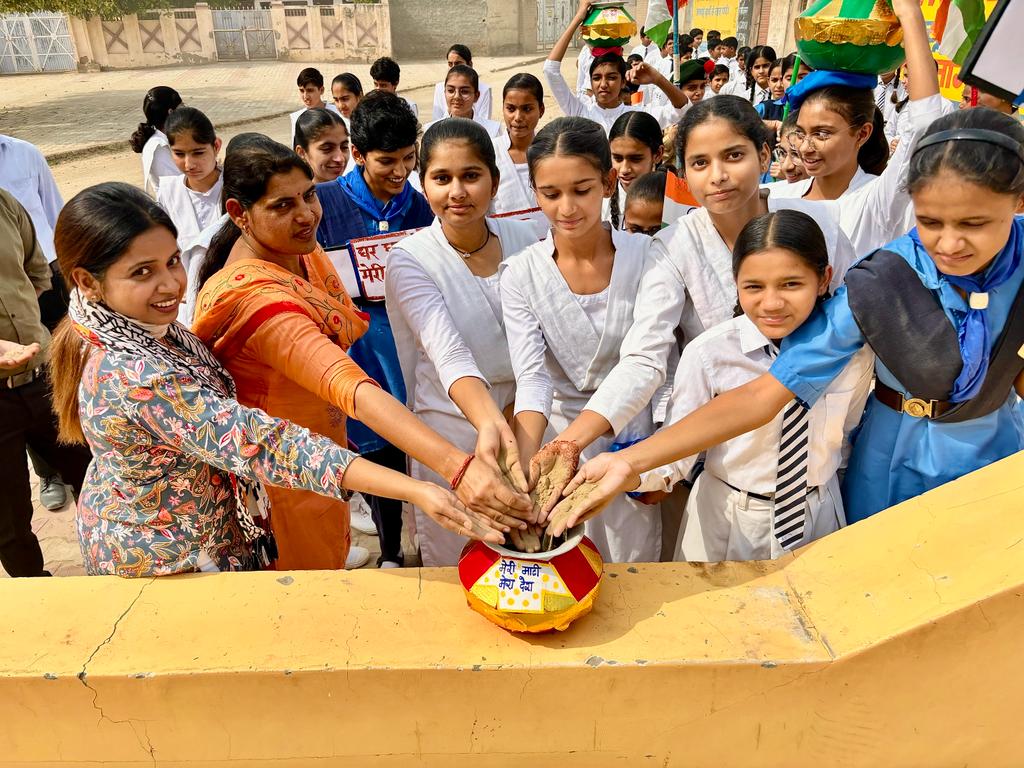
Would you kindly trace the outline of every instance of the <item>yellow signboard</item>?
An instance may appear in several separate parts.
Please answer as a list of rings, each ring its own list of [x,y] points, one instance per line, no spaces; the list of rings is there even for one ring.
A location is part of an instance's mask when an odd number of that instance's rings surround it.
[[[723,37],[736,36],[739,7],[739,0],[690,0],[692,7],[692,26],[702,29],[706,32],[712,29],[720,31]]]
[[[937,53],[938,46],[932,37],[933,55],[938,64],[938,70],[940,90],[944,97],[957,102],[961,100],[963,88],[963,84],[958,78],[960,67],[949,59]],[[931,37],[931,28],[942,0],[921,0],[922,11]],[[990,15],[996,4],[996,0],[985,0],[985,8],[986,18]]]

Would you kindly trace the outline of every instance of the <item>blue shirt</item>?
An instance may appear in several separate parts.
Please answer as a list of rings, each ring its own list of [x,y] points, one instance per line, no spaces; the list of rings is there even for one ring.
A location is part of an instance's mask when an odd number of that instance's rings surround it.
[[[848,522],[855,522],[1024,449],[1024,410],[1016,393],[1011,391],[1002,407],[985,416],[958,423],[943,423],[914,417],[882,405],[871,395],[858,431],[853,437],[853,447],[842,491]],[[782,344],[782,351],[769,372],[807,406],[814,404],[851,358],[866,343],[849,306],[845,285]],[[905,258],[926,287],[932,290],[954,327],[958,326],[968,310],[967,302],[938,270],[923,248],[890,247]],[[1020,268],[1006,282],[990,292],[986,314],[991,348],[998,342],[1013,303],[1024,281],[1024,268]],[[882,363],[876,359],[875,370],[878,380],[901,393],[908,391]],[[1024,217],[1017,217],[1014,226],[1024,226]],[[892,244],[905,246],[906,236]]]

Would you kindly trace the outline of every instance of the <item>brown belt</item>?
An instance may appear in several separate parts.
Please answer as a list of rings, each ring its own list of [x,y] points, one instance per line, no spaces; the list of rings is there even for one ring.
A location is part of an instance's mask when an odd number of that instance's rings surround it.
[[[879,380],[876,380],[874,392],[876,399],[884,405],[896,411],[905,413],[915,418],[938,418],[953,408],[956,404],[948,401],[930,400],[925,400],[918,398],[908,398],[903,394],[887,386]]]

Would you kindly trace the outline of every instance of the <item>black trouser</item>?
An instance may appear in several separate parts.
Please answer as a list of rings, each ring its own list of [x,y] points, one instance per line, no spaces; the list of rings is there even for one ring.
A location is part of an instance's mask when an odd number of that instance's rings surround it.
[[[29,445],[70,485],[76,500],[92,455],[84,446],[58,446],[56,418],[52,412],[46,377],[41,377],[32,382],[9,390],[0,378],[0,481],[4,486],[0,494],[0,562],[10,576],[44,576],[44,561],[38,541],[31,527],[33,507],[26,449]]]
[[[378,532],[381,556],[378,560],[378,566],[384,559],[403,564],[404,556],[402,545],[402,501],[367,494],[363,495],[370,507],[373,520]],[[362,458],[407,475],[406,454],[390,444],[379,450],[362,454]]]

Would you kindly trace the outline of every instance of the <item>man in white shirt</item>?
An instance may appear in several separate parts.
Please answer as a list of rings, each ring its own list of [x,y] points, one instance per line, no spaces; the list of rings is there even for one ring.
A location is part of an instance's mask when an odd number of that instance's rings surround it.
[[[647,36],[645,28],[641,27],[640,32],[640,36],[641,44],[634,47],[630,53],[630,55],[636,54],[641,56],[645,62],[653,66],[657,66],[663,56],[662,52],[657,45]]]
[[[31,143],[0,134],[0,188],[9,192],[27,211],[34,227],[37,242],[49,265],[51,276],[51,287],[38,296],[41,321],[52,332],[67,313],[68,293],[58,267],[54,245],[54,228],[64,202],[43,154]],[[29,453],[35,471],[40,479],[40,503],[47,509],[53,511],[64,508],[67,498],[67,490],[58,473],[31,449]]]

